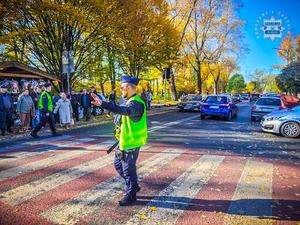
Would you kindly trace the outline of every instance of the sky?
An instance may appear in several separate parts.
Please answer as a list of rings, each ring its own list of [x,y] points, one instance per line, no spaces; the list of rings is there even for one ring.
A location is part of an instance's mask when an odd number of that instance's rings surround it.
[[[239,0],[243,7],[239,10],[241,19],[243,19],[246,23],[244,29],[243,28],[245,38],[244,42],[249,50],[239,61],[240,72],[245,75],[246,80],[249,81],[250,75],[256,69],[264,70],[268,73],[277,74],[281,71],[271,68],[274,65],[284,64],[284,60],[280,59],[275,48],[279,48],[282,38],[287,35],[287,31],[291,31],[295,35],[300,35],[300,0]],[[277,20],[282,18],[282,26],[284,30],[281,38],[275,38],[273,41],[269,38],[265,38],[263,33],[260,29],[263,25],[263,20],[271,18],[272,15]]]

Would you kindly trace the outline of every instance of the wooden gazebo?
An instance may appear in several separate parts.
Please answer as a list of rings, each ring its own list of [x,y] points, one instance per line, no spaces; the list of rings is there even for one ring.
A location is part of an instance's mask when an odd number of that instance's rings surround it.
[[[9,61],[7,62],[1,62],[0,65],[0,80],[5,79],[21,78],[30,79],[42,79],[47,80],[51,82],[56,81],[61,81],[57,77],[41,70],[34,68],[19,62],[15,61]]]

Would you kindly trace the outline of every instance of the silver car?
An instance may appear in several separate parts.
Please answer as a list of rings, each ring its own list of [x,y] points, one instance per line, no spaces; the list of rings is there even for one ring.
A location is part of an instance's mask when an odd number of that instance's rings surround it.
[[[282,136],[295,138],[299,136],[300,134],[300,106],[297,106],[291,109],[287,109],[273,112],[264,116],[261,122],[261,126],[263,131],[272,133],[281,134]]]
[[[264,97],[259,99],[258,99],[252,107],[251,112],[251,121],[260,121],[263,116],[267,114],[277,110],[281,110],[285,108],[285,106],[283,102],[280,98],[276,97]]]

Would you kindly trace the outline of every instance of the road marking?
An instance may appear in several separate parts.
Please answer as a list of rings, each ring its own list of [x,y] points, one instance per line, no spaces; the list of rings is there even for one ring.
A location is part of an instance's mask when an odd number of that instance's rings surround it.
[[[0,166],[5,166],[5,164],[12,163],[21,159],[26,158],[31,156],[40,155],[46,153],[53,152],[58,149],[66,146],[75,142],[76,143],[78,142],[76,141],[66,140],[65,142],[61,143],[46,144],[35,149],[33,151],[16,153],[7,155],[4,156],[9,157],[13,157],[11,158],[0,159]]]
[[[15,188],[0,195],[2,201],[14,205],[21,204],[21,203],[41,194],[73,180],[77,179],[87,174],[97,170],[111,164],[113,161],[114,154],[102,156],[98,158],[84,163],[79,165],[50,175],[43,178]],[[88,150],[95,149],[99,148],[99,145],[104,144],[102,143],[87,147]],[[90,153],[90,151],[83,150],[85,151],[78,151],[78,154],[84,155]],[[141,151],[147,149],[145,146]]]
[[[234,195],[227,214],[224,219],[224,224],[246,224],[250,225],[255,224],[272,224],[273,222],[269,219],[261,219],[264,218],[270,218],[272,215],[272,187],[273,165],[269,163],[248,160],[244,168],[237,187],[235,191]]]
[[[131,224],[174,224],[178,218],[184,211],[184,210],[192,200],[193,198],[209,180],[224,158],[224,156],[204,155],[195,163],[190,167],[180,176],[167,187],[167,188],[160,192],[158,196],[153,199],[134,216],[127,222],[128,225]],[[145,215],[148,219],[146,220],[142,219],[139,215]],[[157,209],[153,212],[150,207]]]
[[[183,122],[191,120],[197,118],[199,118],[199,115],[195,115],[193,116],[179,120],[171,122],[166,123],[160,126],[158,126],[152,127],[148,129],[148,132],[151,132],[165,128],[175,125],[179,124]]]
[[[82,193],[77,197],[69,200],[41,214],[46,218],[56,223],[63,224],[75,224],[81,218],[94,212],[102,206],[106,202],[107,202],[118,195],[123,187],[124,186],[122,178],[115,176],[104,182],[99,184],[91,189]],[[176,157],[185,151],[172,149],[167,149],[160,153],[156,154],[150,158],[138,165],[138,171],[139,177],[144,177],[159,169],[170,162]]]
[[[30,163],[16,167],[11,168],[0,172],[0,181],[10,177],[14,177],[31,171],[45,167],[56,164],[56,163],[61,162],[65,160],[73,158],[80,154],[87,153],[86,151],[80,150],[81,151],[76,150],[72,150],[65,153],[57,154],[59,155],[54,155],[53,157],[49,157],[45,159]],[[83,139],[79,139],[75,141],[71,142],[65,146],[63,147],[69,146],[75,144],[73,143],[78,144],[93,140],[96,140],[94,139],[89,138],[85,138]]]
[[[62,135],[64,136],[53,137],[47,138],[47,140],[31,141],[28,141],[24,143],[11,146],[9,146],[1,147],[0,154],[2,155],[10,152],[11,151],[16,151],[23,150],[25,148],[30,147],[34,145],[37,145],[45,143],[47,141],[47,143],[52,142],[50,143],[55,142],[61,140],[70,138],[72,136],[68,135]]]

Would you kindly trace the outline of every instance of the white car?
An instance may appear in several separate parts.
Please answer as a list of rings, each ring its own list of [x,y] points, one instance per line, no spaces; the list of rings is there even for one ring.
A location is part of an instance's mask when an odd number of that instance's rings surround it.
[[[300,136],[300,106],[297,106],[291,109],[287,109],[273,112],[264,116],[262,119],[261,123],[261,127],[264,132],[267,132],[279,134],[283,136],[288,137],[294,138]]]

